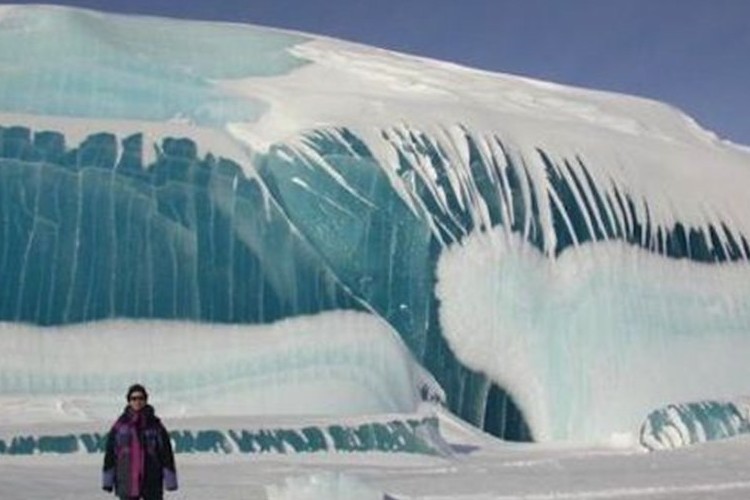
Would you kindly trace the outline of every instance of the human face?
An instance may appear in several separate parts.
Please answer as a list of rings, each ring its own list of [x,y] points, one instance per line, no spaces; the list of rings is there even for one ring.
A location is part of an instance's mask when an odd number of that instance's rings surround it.
[[[128,402],[131,409],[135,411],[140,411],[147,403],[145,395],[141,392],[133,392],[129,397]]]

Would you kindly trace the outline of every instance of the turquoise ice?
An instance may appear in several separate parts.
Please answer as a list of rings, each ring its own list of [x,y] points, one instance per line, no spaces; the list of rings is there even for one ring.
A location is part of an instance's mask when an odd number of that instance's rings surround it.
[[[750,433],[750,423],[746,410],[743,415],[742,405],[728,401],[701,401],[681,404],[674,404],[655,410],[648,415],[641,428],[640,441],[647,448],[653,450],[685,446]]]
[[[102,15],[94,12],[48,7],[14,9],[0,21],[0,65],[3,69],[0,81],[0,108],[6,112],[97,118],[158,121],[177,120],[208,126],[221,126],[228,122],[255,120],[265,109],[264,103],[225,93],[217,88],[216,81],[283,74],[303,65],[304,61],[289,54],[287,49],[303,41],[304,37],[239,25],[219,25],[208,23],[185,23],[160,19]]]

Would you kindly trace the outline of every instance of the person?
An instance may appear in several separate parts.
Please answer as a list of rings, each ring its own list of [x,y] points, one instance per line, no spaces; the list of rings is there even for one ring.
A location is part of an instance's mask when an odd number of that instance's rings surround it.
[[[164,488],[169,491],[177,490],[178,486],[173,450],[168,432],[155,413],[154,408],[148,404],[148,393],[142,384],[134,384],[128,388],[126,398],[128,403],[122,414],[113,425],[107,436],[102,478],[102,486],[105,491],[114,492],[120,499],[135,500],[162,500]]]

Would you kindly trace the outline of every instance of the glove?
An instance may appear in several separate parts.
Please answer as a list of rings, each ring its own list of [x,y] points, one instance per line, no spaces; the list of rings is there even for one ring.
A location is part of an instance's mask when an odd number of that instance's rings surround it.
[[[114,467],[103,471],[102,476],[102,488],[104,491],[111,492],[113,491],[115,482],[115,471]]]
[[[178,489],[178,485],[176,471],[169,470],[166,467],[163,471],[165,489],[169,491],[175,491]]]

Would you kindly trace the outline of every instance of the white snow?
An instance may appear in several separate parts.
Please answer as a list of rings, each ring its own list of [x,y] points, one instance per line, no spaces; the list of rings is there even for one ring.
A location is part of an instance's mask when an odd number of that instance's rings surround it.
[[[387,128],[403,122],[416,127],[439,123],[449,125],[458,120],[472,128],[488,131],[514,131],[546,135],[550,132],[564,132],[567,127],[584,128],[603,136],[610,132],[658,139],[665,141],[712,141],[713,137],[677,111],[657,102],[617,94],[578,89],[524,78],[480,71],[456,65],[319,37],[289,49],[293,54],[313,62],[285,75],[222,82],[227,89],[270,103],[270,109],[257,124],[244,124],[249,135],[256,139],[255,145],[260,151],[272,143],[288,143],[302,132],[327,125]]]
[[[634,441],[647,414],[665,403],[736,397],[747,394],[747,353],[750,349],[747,327],[750,322],[750,309],[738,298],[750,294],[750,267],[742,263],[712,266],[665,258],[620,242],[587,244],[552,261],[516,236],[500,231],[474,235],[443,253],[438,269],[441,324],[456,355],[468,366],[488,374],[514,395],[540,440],[555,439],[604,442],[630,435]]]
[[[384,493],[374,490],[352,476],[338,472],[327,472],[315,473],[308,476],[286,478],[283,485],[269,485],[266,490],[268,500],[315,500],[323,498],[331,500],[345,500],[354,498],[364,500],[382,500]]]
[[[218,454],[176,455],[181,490],[166,495],[166,499],[210,498],[220,500],[366,500],[370,498],[404,500],[557,500],[561,499],[720,500],[738,500],[750,497],[750,438],[742,438],[666,452],[647,453],[631,448],[586,448],[502,443],[458,424],[450,416],[439,413],[443,432],[454,450],[451,456],[427,456],[384,453],[322,453],[287,455],[222,455]],[[0,494],[4,500],[90,500],[106,497],[99,487],[102,455],[68,455],[0,456]],[[272,428],[289,419],[264,417],[253,422]],[[105,431],[111,422],[100,421],[87,424]],[[182,423],[180,419],[166,419],[166,425],[174,429]],[[31,434],[44,427],[25,426],[24,430]],[[242,418],[233,420],[237,427],[248,422]],[[202,422],[211,427],[211,418]],[[216,425],[227,425],[222,418]]]
[[[215,155],[221,156],[241,164],[246,163],[248,153],[246,147],[220,131],[210,128],[180,122],[149,122],[129,120],[110,120],[104,119],[55,116],[42,116],[30,114],[0,112],[0,123],[5,125],[24,126],[30,128],[34,133],[47,130],[65,131],[66,147],[77,147],[90,135],[104,130],[116,135],[118,143],[129,136],[136,134],[143,134],[143,161],[145,166],[153,162],[156,154],[154,146],[160,144],[163,137],[177,137],[193,139],[200,147],[199,154],[210,151]]]
[[[731,221],[735,230],[750,234],[750,222],[743,214],[750,213],[750,198],[745,193],[750,177],[748,150],[720,140],[678,110],[658,102],[611,93],[591,91],[489,72],[318,37],[290,48],[290,52],[312,62],[282,76],[248,78],[217,83],[228,92],[267,103],[266,112],[255,122],[227,123],[227,132],[256,153],[263,153],[276,143],[294,147],[304,154],[312,155],[303,134],[332,127],[347,127],[365,142],[403,199],[418,213],[427,209],[410,195],[408,182],[397,175],[397,153],[409,156],[408,132],[422,133],[435,140],[451,168],[451,187],[459,202],[469,202],[477,227],[487,227],[482,205],[464,199],[477,191],[469,171],[465,135],[470,136],[483,149],[485,163],[505,163],[505,156],[493,144],[500,140],[513,163],[524,166],[533,183],[549,254],[555,242],[551,221],[547,179],[538,151],[543,150],[564,176],[565,160],[575,166],[580,157],[601,192],[614,198],[614,187],[637,202],[635,208],[640,221],[648,218],[640,200],[648,201],[648,217],[654,225],[671,229],[677,221],[696,227],[720,226],[722,221]],[[419,176],[439,200],[445,197],[434,176],[435,166],[426,158],[411,158]],[[703,203],[692,202],[695,193],[700,191]],[[388,132],[404,131],[402,140]],[[620,222],[629,215],[610,214]]]
[[[421,400],[419,391],[425,388],[439,399],[444,397],[432,377],[415,362],[397,334],[382,319],[369,314],[338,311],[307,317],[298,317],[263,326],[222,325],[182,322],[136,321],[106,321],[52,329],[37,328],[13,323],[0,323],[0,378],[4,391],[0,398],[0,424],[54,421],[84,421],[106,417],[114,404],[123,401],[123,389],[136,380],[158,389],[158,399],[164,416],[290,414],[322,414],[345,415],[414,411]]]

